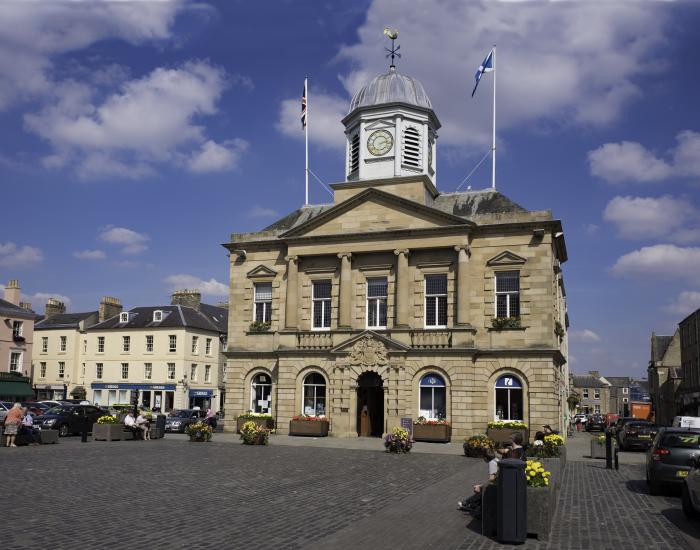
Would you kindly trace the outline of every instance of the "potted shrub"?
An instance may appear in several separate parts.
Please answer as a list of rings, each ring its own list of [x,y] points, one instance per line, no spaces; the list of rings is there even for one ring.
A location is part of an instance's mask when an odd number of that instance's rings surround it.
[[[99,441],[107,441],[124,440],[124,426],[113,416],[109,415],[105,415],[98,418],[97,422],[93,424],[92,431],[94,440]]]
[[[270,330],[271,324],[270,322],[255,321],[250,324],[249,328],[249,332],[266,332]]]
[[[271,414],[267,413],[257,413],[250,411],[242,414],[237,417],[237,433],[241,433],[241,428],[246,422],[251,421],[269,430],[274,429],[274,422]]]
[[[484,434],[476,434],[466,439],[463,446],[465,456],[477,458],[483,458],[487,449],[494,449],[495,447],[494,441]]]
[[[521,328],[521,317],[492,317],[492,328],[497,330]]]
[[[591,452],[590,456],[595,459],[598,458],[606,458],[606,446],[605,448],[606,440],[606,435],[601,435],[596,437],[591,438]]]
[[[536,460],[527,460],[525,471],[527,483],[527,530],[528,534],[535,534],[539,540],[548,538],[551,527],[551,522],[555,504],[554,497],[555,493],[552,489],[550,481],[551,472],[547,471],[542,463]]]
[[[386,435],[384,444],[387,452],[400,454],[410,452],[412,447],[413,441],[410,437],[408,430],[400,427],[394,427],[392,433]]]
[[[187,425],[185,429],[185,433],[189,436],[191,442],[208,442],[211,440],[213,431],[211,427],[203,422],[198,422],[191,424]]]
[[[328,436],[329,426],[329,422],[326,417],[322,415],[318,416],[302,415],[297,415],[291,419],[289,429],[289,435],[298,436],[307,436],[324,437]]]
[[[240,438],[245,445],[268,445],[270,430],[251,420],[249,420],[243,424],[240,431],[241,435]]]
[[[429,420],[421,416],[413,423],[413,438],[415,441],[438,442],[446,443],[450,441],[451,433],[451,428],[449,424],[445,419]]]
[[[488,422],[487,435],[490,438],[498,445],[502,445],[510,441],[510,436],[514,433],[521,433],[524,443],[529,440],[527,425],[520,421],[491,421],[493,422]]]

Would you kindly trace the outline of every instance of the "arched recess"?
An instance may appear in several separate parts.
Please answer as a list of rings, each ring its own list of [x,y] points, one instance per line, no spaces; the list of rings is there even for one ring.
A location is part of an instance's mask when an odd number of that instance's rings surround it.
[[[262,412],[274,415],[277,383],[270,370],[263,367],[252,368],[246,376],[244,386],[245,390],[244,399],[244,405],[246,409],[255,412]]]
[[[529,425],[530,414],[529,391],[529,382],[525,372],[517,368],[509,367],[497,368],[489,377],[487,387],[488,397],[487,401],[488,405],[487,413],[490,420],[498,420],[499,405],[502,412],[506,413],[506,408],[508,403],[507,398],[504,402],[504,395],[512,394],[509,396],[513,398],[514,384],[519,384],[521,387],[516,390],[520,392],[521,400],[520,405],[511,400],[511,410],[507,412],[502,419],[511,420],[520,420]],[[513,385],[509,386],[505,379],[512,378]],[[520,406],[520,410],[512,410],[514,403],[516,408]],[[509,417],[521,416],[521,418],[509,418]]]
[[[325,371],[319,366],[308,366],[301,370],[297,376],[296,383],[295,414],[307,414],[310,416],[329,416],[330,408],[330,388],[329,377]],[[323,396],[320,395],[319,383],[310,384],[306,385],[310,387],[305,388],[305,381],[313,374],[320,376],[323,381]],[[306,391],[313,390],[313,396],[309,395],[309,400],[313,399],[313,405],[307,402],[307,398]],[[314,413],[307,412],[307,406],[314,406]],[[324,411],[320,414],[318,407],[321,403]],[[317,387],[311,389],[312,385]],[[320,383],[320,379],[316,381]]]
[[[428,398],[427,389],[422,389],[431,387],[435,388],[440,387],[440,383],[433,383],[425,378],[431,375],[439,377],[443,384],[444,391],[439,390],[444,396],[443,414],[445,419],[450,420],[451,416],[451,381],[449,376],[445,370],[435,366],[427,366],[418,370],[415,374],[412,381],[413,397],[411,404],[412,409],[411,413],[416,417],[423,416],[427,419],[437,419],[437,417],[429,417],[423,414],[427,409],[422,407],[424,405],[422,397]],[[433,389],[430,393],[430,400],[435,404],[436,393]],[[425,381],[425,386],[421,383]],[[439,401],[440,396],[437,396]]]

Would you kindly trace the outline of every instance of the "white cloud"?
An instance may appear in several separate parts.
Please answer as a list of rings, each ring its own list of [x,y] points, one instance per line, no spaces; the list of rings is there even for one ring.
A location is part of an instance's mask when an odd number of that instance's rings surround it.
[[[686,130],[676,136],[677,145],[669,152],[667,159],[662,158],[639,143],[635,142],[625,141],[618,143],[607,143],[587,154],[591,173],[611,183],[635,182],[644,183],[664,181],[672,177],[695,177],[700,176],[700,133]]]
[[[187,164],[191,171],[200,173],[211,172],[217,172],[230,170],[236,167],[242,154],[248,149],[248,142],[241,139],[236,139],[219,144],[211,140],[204,142],[199,151],[193,152]]]
[[[664,307],[664,311],[677,316],[683,317],[700,308],[700,292],[696,291],[684,291],[679,293],[675,300]]]
[[[700,247],[681,247],[670,244],[658,244],[652,246],[648,246],[621,256],[612,267],[612,273],[619,276],[649,279],[684,279],[695,280],[700,270]]]
[[[218,296],[227,296],[229,292],[228,286],[212,278],[207,281],[192,275],[184,274],[178,274],[166,277],[164,281],[171,286],[171,290],[175,290],[184,288],[195,289],[199,290],[203,295]]]
[[[585,329],[581,330],[574,330],[569,332],[569,338],[571,342],[578,342],[585,343],[598,342],[602,339],[598,334],[593,331],[589,329]]]
[[[32,307],[32,310],[38,313],[43,313],[46,304],[49,298],[54,298],[64,303],[68,309],[71,303],[71,299],[67,296],[57,293],[38,292],[28,295],[22,293],[22,301],[30,303]]]
[[[117,227],[110,225],[101,229],[98,238],[103,241],[112,244],[121,246],[122,253],[127,254],[138,254],[148,249],[146,242],[150,240],[149,236],[124,227]]]
[[[249,213],[249,217],[253,218],[274,217],[279,215],[277,211],[271,208],[262,207],[257,205],[252,207]]]
[[[585,230],[588,235],[593,235],[595,234],[599,231],[600,227],[596,224],[590,223],[585,226]]]
[[[38,248],[26,245],[19,246],[12,242],[0,243],[0,267],[31,267],[43,261],[43,252]]]
[[[696,228],[700,220],[700,212],[684,198],[675,198],[668,195],[657,198],[649,198],[626,196],[617,196],[610,200],[603,213],[603,218],[617,226],[619,236],[623,238],[657,238],[664,237],[676,242],[686,243],[691,242],[700,236],[700,228]]]
[[[104,251],[98,249],[92,250],[87,249],[82,251],[77,251],[73,253],[73,257],[83,260],[101,260],[106,258],[106,255]]]
[[[309,97],[309,140],[322,149],[335,149],[344,150],[345,144],[345,138],[344,129],[340,121],[347,113],[349,105],[349,100],[338,96],[319,93]],[[302,140],[304,139],[304,132],[300,119],[300,98],[292,98],[281,101],[279,118],[277,129],[285,135]]]

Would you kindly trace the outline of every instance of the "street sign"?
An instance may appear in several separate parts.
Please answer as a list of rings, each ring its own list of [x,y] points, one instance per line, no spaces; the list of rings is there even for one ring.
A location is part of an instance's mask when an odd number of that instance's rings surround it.
[[[412,439],[413,433],[413,422],[412,418],[401,418],[401,427],[405,429],[409,432],[409,437],[411,437]]]

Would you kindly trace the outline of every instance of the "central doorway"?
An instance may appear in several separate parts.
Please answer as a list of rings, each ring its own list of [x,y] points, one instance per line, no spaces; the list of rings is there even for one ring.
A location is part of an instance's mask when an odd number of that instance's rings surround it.
[[[357,393],[357,432],[358,436],[362,436],[381,437],[383,433],[384,421],[384,391],[382,378],[377,373],[371,372],[365,372],[358,378]],[[368,418],[363,419],[365,408],[367,413]]]

